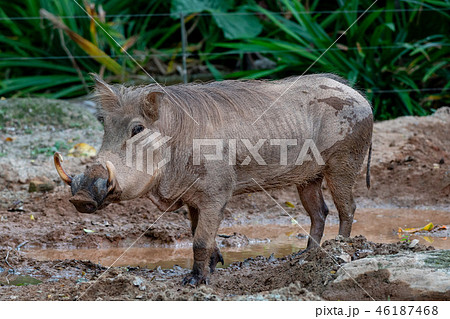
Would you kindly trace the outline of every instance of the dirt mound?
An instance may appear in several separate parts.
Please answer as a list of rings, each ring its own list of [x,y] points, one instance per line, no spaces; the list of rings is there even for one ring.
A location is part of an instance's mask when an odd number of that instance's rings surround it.
[[[450,139],[450,107],[442,107],[431,116],[423,117],[402,117],[392,120],[375,123],[373,138],[373,155],[371,168],[372,182],[372,188],[368,193],[362,178],[357,182],[356,193],[360,196],[366,196],[372,200],[379,203],[387,201],[392,205],[405,206],[428,205],[441,205],[450,208]]]
[[[324,242],[321,248],[317,248],[298,256],[292,255],[283,258],[270,261],[263,257],[251,258],[239,263],[230,265],[228,274],[223,277],[222,273],[216,287],[225,291],[241,294],[253,294],[269,290],[279,289],[288,286],[293,283],[300,282],[302,287],[319,295],[326,289],[326,285],[336,277],[336,273],[342,264],[370,256],[379,255],[389,255],[398,253],[402,251],[421,251],[434,249],[420,245],[410,248],[407,243],[381,244],[369,242],[361,235],[354,238],[341,238]]]
[[[166,213],[164,217],[164,223],[158,223],[150,227],[161,214],[148,198],[141,198],[133,201],[110,206],[107,210],[103,210],[96,214],[79,214],[68,200],[69,196],[68,189],[43,195],[39,194],[33,195],[23,204],[23,211],[1,212],[3,221],[0,225],[0,245],[14,247],[26,241],[26,247],[57,248],[79,248],[118,247],[127,246],[139,236],[145,232],[145,236],[140,239],[139,245],[152,244],[171,244],[191,238],[189,220],[183,214],[173,213]]]

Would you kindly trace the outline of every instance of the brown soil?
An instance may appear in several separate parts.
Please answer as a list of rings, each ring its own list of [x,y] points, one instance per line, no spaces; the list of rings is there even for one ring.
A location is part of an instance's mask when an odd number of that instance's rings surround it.
[[[186,245],[191,241],[189,221],[184,210],[165,214],[155,225],[148,229],[161,214],[148,198],[143,198],[110,206],[93,215],[79,214],[68,201],[69,190],[59,182],[52,170],[49,158],[37,159],[39,167],[58,185],[51,193],[26,193],[28,180],[37,173],[25,178],[18,173],[13,157],[0,163],[0,243],[0,283],[8,283],[18,275],[29,274],[43,281],[39,285],[17,286],[0,286],[0,300],[71,300],[78,299],[129,300],[133,299],[160,300],[274,299],[314,300],[320,298],[332,300],[364,300],[369,299],[353,281],[334,285],[330,283],[338,267],[327,255],[345,252],[355,259],[367,257],[363,254],[356,254],[357,250],[372,249],[372,254],[392,254],[408,249],[406,243],[376,244],[359,237],[348,241],[328,241],[323,244],[324,250],[316,250],[297,257],[292,255],[279,259],[260,257],[236,263],[225,269],[219,269],[212,277],[210,286],[196,289],[180,286],[181,279],[189,270],[178,267],[168,270],[114,267],[103,275],[105,268],[90,262],[77,260],[53,261],[38,261],[24,256],[19,248],[94,248],[127,247],[143,234],[135,244],[136,247]],[[393,207],[437,209],[450,212],[450,108],[441,108],[435,115],[427,117],[406,117],[375,124],[371,173],[372,187],[369,192],[365,187],[365,169],[354,188],[359,208]],[[222,225],[227,227],[259,223],[291,224],[290,219],[263,193],[235,197],[228,206]],[[377,273],[369,278],[355,279],[377,300],[411,299],[412,293],[405,282],[396,286],[386,281],[385,274]],[[286,200],[292,202],[296,208],[285,208],[306,224],[308,219],[293,188],[270,192],[282,205]],[[82,171],[86,162],[71,159],[68,167],[74,171]],[[329,219],[337,221],[337,214],[324,185],[327,202],[331,209]],[[223,240],[223,245],[236,246],[235,240]],[[414,249],[425,250],[425,246],[417,245]],[[416,294],[414,298],[430,298]],[[247,238],[239,238],[239,242],[246,242]],[[433,296],[437,300],[443,296]],[[89,288],[98,279],[97,283]]]

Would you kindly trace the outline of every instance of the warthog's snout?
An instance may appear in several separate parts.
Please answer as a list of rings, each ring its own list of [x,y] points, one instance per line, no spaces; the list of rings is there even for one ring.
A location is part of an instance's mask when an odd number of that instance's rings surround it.
[[[87,197],[86,195],[82,194],[78,194],[69,199],[69,200],[75,207],[79,212],[84,213],[94,213],[97,209],[98,206],[96,201],[93,200]]]
[[[63,181],[71,187],[72,196],[69,200],[80,213],[92,213],[107,206],[109,203],[120,201],[121,190],[116,179],[115,167],[110,161],[106,162],[106,169],[100,164],[96,164],[90,167],[82,174],[72,177],[65,172],[61,165],[62,157],[59,153],[55,153],[54,158],[55,166],[59,175]]]

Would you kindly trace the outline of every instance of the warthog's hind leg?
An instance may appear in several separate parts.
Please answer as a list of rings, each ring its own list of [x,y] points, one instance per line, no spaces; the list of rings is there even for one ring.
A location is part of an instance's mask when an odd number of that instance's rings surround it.
[[[349,169],[345,167],[341,167],[340,163],[337,163],[340,159],[331,159],[336,163],[332,163],[326,172],[325,177],[334,202],[339,214],[340,225],[339,226],[339,235],[346,237],[350,237],[354,214],[356,209],[356,205],[353,197],[352,190],[359,168],[355,162],[352,163],[356,168]],[[346,162],[341,159],[342,164]]]

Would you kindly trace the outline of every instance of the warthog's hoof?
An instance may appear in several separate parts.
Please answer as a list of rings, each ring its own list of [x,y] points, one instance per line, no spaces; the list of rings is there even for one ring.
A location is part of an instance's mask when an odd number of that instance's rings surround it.
[[[224,260],[222,255],[220,252],[219,248],[216,247],[214,251],[211,255],[210,260],[210,265],[209,263],[210,269],[210,273],[213,273],[215,270],[217,263],[219,263],[220,262],[223,266],[224,264]]]
[[[196,287],[202,284],[210,285],[209,284],[209,278],[204,276],[189,274],[183,279],[182,284],[184,285],[188,285],[194,287]]]

